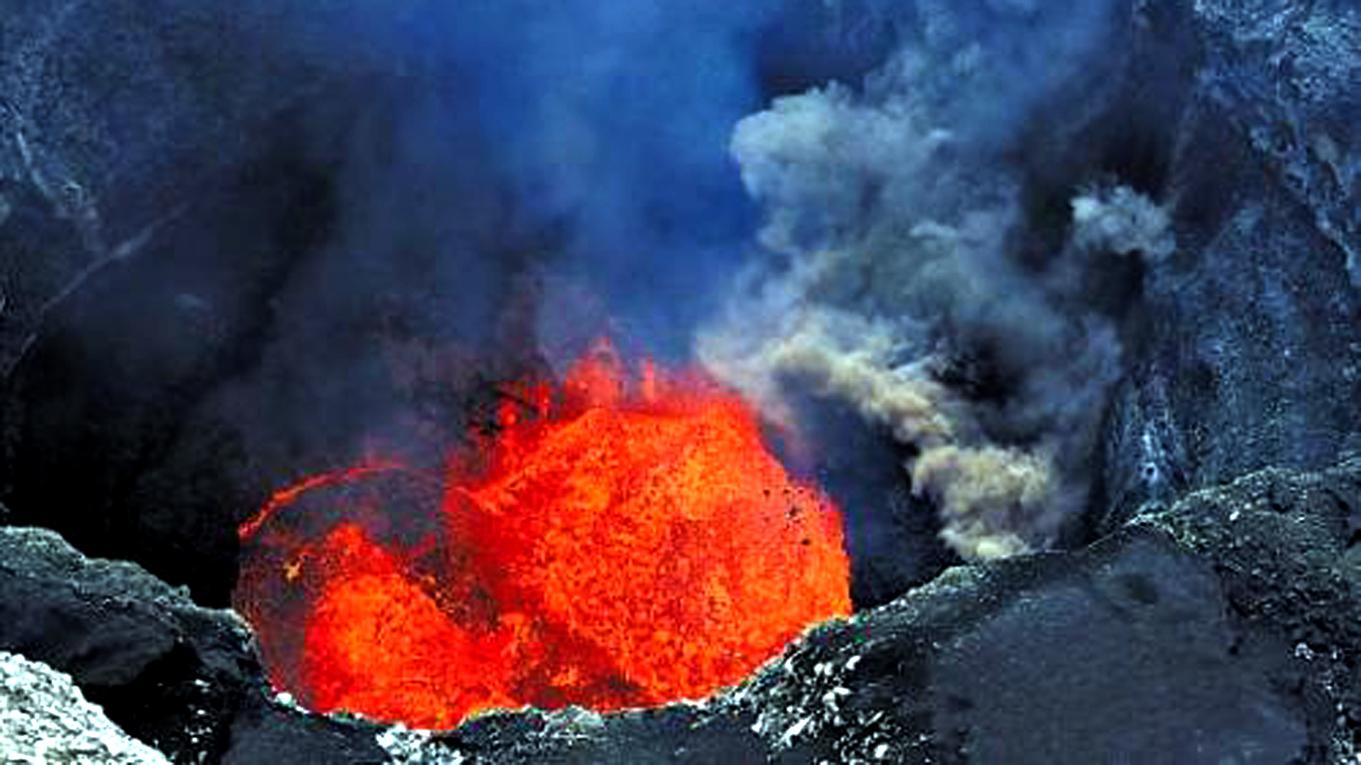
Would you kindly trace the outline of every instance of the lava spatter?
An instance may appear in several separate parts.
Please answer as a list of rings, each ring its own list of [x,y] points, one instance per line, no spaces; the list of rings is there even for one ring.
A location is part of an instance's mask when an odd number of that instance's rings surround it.
[[[446,467],[439,496],[415,510],[408,497],[399,512],[424,512],[431,534],[408,540],[372,534],[374,492],[335,491],[336,484],[393,480],[381,467],[335,474],[336,480],[311,479],[278,493],[262,513],[242,527],[245,553],[237,603],[254,625],[275,683],[319,711],[343,710],[420,727],[449,727],[479,709],[528,705],[547,708],[575,704],[606,710],[701,697],[743,678],[811,623],[850,612],[849,571],[838,510],[814,487],[791,478],[763,442],[758,419],[747,402],[696,372],[671,373],[646,363],[635,376],[603,342],[575,364],[559,387],[536,382],[517,385],[516,405],[503,406],[495,432],[472,436]],[[339,519],[325,532],[294,519],[308,493]],[[355,496],[368,497],[359,519],[345,518]]]

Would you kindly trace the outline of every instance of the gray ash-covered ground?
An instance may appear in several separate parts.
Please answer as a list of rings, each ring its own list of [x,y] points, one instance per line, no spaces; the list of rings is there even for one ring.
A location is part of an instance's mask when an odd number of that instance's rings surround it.
[[[846,506],[860,613],[813,629],[743,684],[700,703],[605,715],[584,710],[497,712],[437,734],[311,714],[273,696],[243,621],[224,607],[236,572],[236,524],[289,478],[352,461],[375,435],[416,454],[474,420],[495,382],[556,363],[532,304],[551,305],[558,276],[545,252],[612,245],[600,222],[641,213],[653,229],[625,231],[677,263],[674,237],[713,212],[668,201],[689,158],[657,167],[622,149],[598,167],[611,203],[583,214],[572,178],[556,177],[531,213],[518,196],[545,186],[515,174],[544,155],[502,156],[464,115],[526,98],[526,90],[482,91],[480,63],[457,70],[374,32],[338,59],[335,35],[357,36],[347,4],[209,5],[185,0],[5,0],[0,7],[0,509],[0,653],[0,722],[53,730],[51,760],[140,741],[177,763],[416,763],[513,762],[1356,763],[1361,723],[1361,262],[1361,10],[1341,1],[1124,0],[1102,4],[1109,46],[1057,44],[1074,79],[1043,93],[996,95],[1002,111],[953,102],[951,82],[987,89],[988,54],[1035,66],[1015,30],[1054,21],[1037,2],[769,2],[731,29],[756,59],[752,109],[836,79],[845,89],[800,104],[882,128],[911,108],[1006,126],[988,155],[922,159],[942,209],[986,193],[988,163],[1004,163],[1018,228],[1006,230],[1022,319],[1042,314],[1060,335],[1073,326],[1102,328],[1100,380],[1075,382],[1063,349],[1008,349],[1002,322],[953,285],[941,304],[951,317],[914,335],[940,362],[922,366],[951,408],[993,442],[912,444],[914,430],[829,386],[806,391],[816,437],[843,447],[817,467]],[[1059,449],[1057,482],[1070,491],[1050,551],[967,565],[936,538],[943,522],[930,512],[959,486],[913,493],[903,474],[926,450],[995,443],[1010,455]],[[766,211],[803,225],[808,200],[824,204],[847,249],[894,243],[911,216],[864,203],[855,185],[819,193],[787,186]],[[925,188],[848,148],[777,144],[813,156],[835,181],[881,180],[911,200]],[[1075,202],[1097,208],[1132,193],[1168,215],[1143,241],[1119,228],[1077,230]],[[878,270],[797,294],[861,317],[897,304]],[[904,101],[885,62],[905,39],[920,45],[924,102]],[[612,96],[696,104],[712,82],[659,80]],[[671,272],[636,281],[641,304],[679,301],[657,283],[700,289]],[[569,262],[568,268],[633,274],[634,261]],[[0,740],[0,762],[21,761],[36,740]],[[620,316],[694,329],[678,316],[644,316],[627,303]],[[642,170],[658,170],[655,187],[625,205]],[[626,112],[630,126],[669,116],[660,109]],[[434,86],[469,89],[477,98],[430,97]],[[96,713],[55,676],[27,661],[67,674]],[[505,131],[530,143],[545,136],[507,122]],[[681,121],[657,146],[692,138]],[[1051,432],[1064,423],[1092,431],[1081,437]],[[710,231],[705,246],[728,247],[727,233]],[[1017,347],[1045,346],[1039,329]]]

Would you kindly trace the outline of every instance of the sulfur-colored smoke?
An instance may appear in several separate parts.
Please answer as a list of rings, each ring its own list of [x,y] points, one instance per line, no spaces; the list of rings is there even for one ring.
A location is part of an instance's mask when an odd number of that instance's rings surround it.
[[[945,523],[943,539],[968,559],[989,559],[1027,551],[1051,538],[1063,516],[1057,510],[1053,466],[1047,454],[997,446],[982,441],[967,404],[929,374],[921,361],[895,368],[890,365],[894,350],[890,333],[855,316],[826,309],[810,309],[791,321],[785,332],[764,342],[756,354],[729,344],[735,335],[708,334],[700,340],[700,354],[708,367],[764,405],[773,418],[794,423],[798,416],[783,399],[777,378],[792,377],[818,396],[853,403],[866,420],[888,427],[899,441],[917,446],[919,454],[908,467],[915,490],[934,499]]]

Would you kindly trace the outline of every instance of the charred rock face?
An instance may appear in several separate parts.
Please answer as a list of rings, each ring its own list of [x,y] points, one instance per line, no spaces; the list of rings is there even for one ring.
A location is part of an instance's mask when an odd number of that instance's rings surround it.
[[[1208,3],[1190,18],[1202,51],[1201,74],[1210,80],[1193,92],[1180,120],[1172,170],[1173,185],[1185,200],[1177,237],[1188,245],[1169,269],[1149,274],[1140,311],[1142,352],[1115,396],[1106,435],[1107,489],[1113,515],[1109,529],[1147,500],[1164,501],[1188,487],[1209,486],[1266,466],[1316,468],[1357,447],[1357,375],[1358,267],[1354,252],[1356,213],[1338,209],[1342,199],[1355,200],[1356,183],[1330,170],[1345,154],[1333,150],[1355,140],[1338,115],[1355,113],[1355,93],[1319,69],[1329,60],[1351,60],[1357,52],[1333,40],[1313,39],[1299,30],[1328,18],[1330,11],[1295,9],[1290,21],[1266,22],[1219,3]],[[1269,61],[1293,61],[1276,69]]]
[[[1196,2],[991,3],[757,2],[724,13],[507,6],[451,10],[419,0],[388,15],[358,5],[59,2],[16,2],[0,23],[0,500],[0,648],[62,671],[124,731],[178,762],[569,761],[1332,762],[1356,755],[1356,509],[1361,490],[1361,309],[1354,69],[1361,56],[1361,20],[1336,4]],[[279,488],[380,455],[438,474],[475,432],[495,434],[508,380],[560,380],[583,339],[615,332],[630,355],[699,360],[762,412],[789,474],[822,487],[842,509],[856,615],[815,628],[764,669],[702,704],[603,714],[580,711],[492,713],[438,736],[311,714],[273,697],[249,629],[225,608],[241,568],[238,530]]]

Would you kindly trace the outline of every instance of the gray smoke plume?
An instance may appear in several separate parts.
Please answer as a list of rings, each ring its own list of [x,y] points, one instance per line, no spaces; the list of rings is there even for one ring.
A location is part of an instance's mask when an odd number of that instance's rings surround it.
[[[985,559],[1045,548],[1087,497],[1085,465],[1108,389],[1121,372],[1121,348],[1112,322],[1084,299],[1084,280],[1111,257],[1134,253],[1161,259],[1174,249],[1167,212],[1143,195],[1117,183],[1074,190],[1064,243],[1038,267],[1022,262],[1019,251],[1034,226],[1023,211],[1023,174],[1003,154],[1022,129],[1031,129],[1058,93],[1081,87],[1123,7],[1118,2],[1017,2],[952,5],[923,2],[903,27],[901,48],[857,90],[835,83],[781,99],[737,124],[730,146],[748,192],[762,205],[766,216],[759,242],[780,262],[745,274],[722,316],[699,334],[696,354],[711,371],[760,403],[770,417],[794,425],[798,418],[787,392],[795,389],[847,404],[913,449],[906,468],[914,491],[931,499],[941,514],[944,541],[967,559]],[[972,376],[980,369],[1002,382],[1003,392],[983,395]]]

